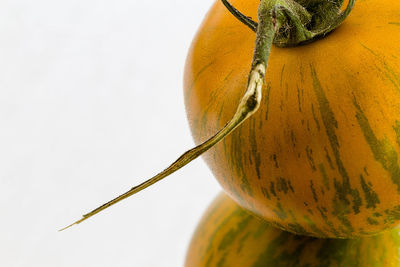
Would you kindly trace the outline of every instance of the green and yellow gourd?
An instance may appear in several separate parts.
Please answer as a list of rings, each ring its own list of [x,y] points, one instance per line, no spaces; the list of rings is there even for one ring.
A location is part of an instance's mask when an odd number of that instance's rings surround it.
[[[266,222],[255,217],[240,207],[223,192],[217,197],[204,214],[195,232],[189,247],[186,258],[186,267],[286,267],[331,267],[335,266],[358,267],[396,267],[400,265],[400,229],[393,230],[371,237],[366,237],[359,239],[320,239],[303,236],[299,236],[277,229]]]
[[[400,0],[359,0],[348,17],[355,0],[282,0],[233,0],[232,4],[248,16],[258,18],[258,23],[228,7],[248,28],[228,12],[222,3],[218,0],[209,11],[194,40],[187,58],[184,84],[185,102],[190,126],[197,146],[185,153],[162,172],[88,213],[67,228],[84,220],[164,178],[208,150],[204,158],[224,190],[241,206],[277,227],[297,234],[328,238],[353,238],[374,234],[398,226],[400,219]]]
[[[239,205],[279,227],[297,234],[321,237],[349,238],[373,234],[398,225],[400,218],[400,0],[358,0],[352,12],[340,27],[320,40],[301,46],[286,48],[272,47],[263,88],[263,97],[259,110],[232,133],[205,154],[204,158],[222,187]],[[246,87],[254,46],[255,34],[230,14],[220,1],[216,1],[205,18],[194,40],[186,62],[184,89],[188,118],[195,141],[200,143],[221,129],[234,113]],[[232,5],[249,17],[255,18],[259,0],[231,0]]]

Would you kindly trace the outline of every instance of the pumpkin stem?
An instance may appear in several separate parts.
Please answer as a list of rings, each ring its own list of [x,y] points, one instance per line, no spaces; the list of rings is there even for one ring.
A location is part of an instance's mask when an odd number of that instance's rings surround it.
[[[221,0],[224,5],[230,13],[234,16],[240,21],[251,29],[252,31],[256,32],[257,30],[258,23],[252,20],[251,17],[246,16],[238,10],[231,4],[226,0]]]
[[[103,210],[132,195],[148,187],[175,172],[205,152],[216,144],[229,134],[236,128],[246,119],[252,115],[259,107],[261,100],[261,91],[264,79],[265,71],[265,63],[259,61],[252,69],[249,76],[248,88],[239,105],[236,112],[231,121],[230,121],[216,134],[203,143],[189,150],[182,155],[166,169],[148,180],[130,189],[130,190],[86,214],[79,220],[61,229],[60,231],[64,230],[74,225],[82,222]]]
[[[84,221],[103,210],[163,179],[181,168],[211,148],[228,135],[257,111],[260,105],[262,97],[262,88],[266,71],[269,56],[272,44],[277,42],[286,45],[295,43],[299,43],[310,40],[321,34],[325,34],[341,23],[351,10],[354,0],[349,0],[349,4],[348,8],[337,16],[333,16],[332,22],[325,25],[319,33],[312,32],[304,26],[312,22],[312,17],[308,11],[301,5],[293,0],[261,0],[259,5],[257,14],[259,22],[257,26],[255,48],[246,90],[238,105],[237,109],[231,120],[219,131],[213,136],[201,144],[189,150],[182,155],[166,169],[148,180],[132,188],[123,194],[102,205],[86,214],[80,219],[60,230],[61,231]]]

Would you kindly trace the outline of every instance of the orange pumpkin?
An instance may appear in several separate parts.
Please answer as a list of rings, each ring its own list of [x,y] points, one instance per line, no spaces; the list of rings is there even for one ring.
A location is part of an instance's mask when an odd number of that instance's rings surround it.
[[[350,15],[340,27],[321,40],[302,46],[287,48],[273,47],[270,55],[260,109],[229,136],[205,154],[204,158],[224,190],[241,206],[277,226],[294,233],[312,236],[350,238],[376,233],[399,224],[400,220],[400,167],[399,163],[400,143],[400,1],[359,0]],[[232,116],[245,90],[254,47],[255,34],[236,19],[217,1],[206,16],[194,40],[188,56],[185,70],[184,91],[189,123],[196,143],[200,143],[221,129]],[[245,14],[255,18],[259,0],[231,0],[232,4]]]
[[[285,267],[301,266],[316,267],[331,267],[335,266],[360,267],[370,267],[375,266],[394,267],[400,265],[400,243],[399,228],[371,237],[366,237],[358,239],[320,239],[296,235],[280,230],[253,216],[241,208],[223,193],[217,197],[204,214],[193,236],[187,253],[185,267],[192,267],[250,267]]]

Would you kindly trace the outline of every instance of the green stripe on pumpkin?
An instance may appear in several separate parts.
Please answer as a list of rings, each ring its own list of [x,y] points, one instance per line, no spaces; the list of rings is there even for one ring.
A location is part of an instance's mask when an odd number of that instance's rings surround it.
[[[325,127],[326,133],[330,143],[338,168],[338,170],[342,178],[342,182],[340,184],[335,178],[335,185],[336,193],[333,202],[334,210],[332,214],[336,216],[343,225],[347,228],[346,232],[352,232],[353,228],[350,222],[347,218],[347,214],[350,214],[348,195],[352,195],[352,191],[348,174],[341,159],[339,149],[340,145],[336,134],[336,130],[338,127],[338,123],[331,108],[328,100],[324,92],[316,71],[312,64],[310,65],[313,81],[313,88],[318,101],[320,113]],[[354,198],[353,194],[353,207],[360,207],[359,199]],[[356,208],[353,212],[357,212]]]
[[[379,140],[374,133],[368,119],[363,112],[361,108],[354,97],[353,102],[356,109],[356,117],[360,127],[369,146],[372,152],[374,157],[389,174],[391,178],[393,183],[397,186],[398,193],[400,193],[400,168],[398,162],[398,156],[396,151],[390,141],[386,138]]]

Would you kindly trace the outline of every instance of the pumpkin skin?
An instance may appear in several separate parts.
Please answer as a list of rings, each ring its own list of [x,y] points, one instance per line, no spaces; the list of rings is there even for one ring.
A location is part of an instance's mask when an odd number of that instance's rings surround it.
[[[297,234],[334,238],[350,238],[374,234],[399,224],[400,220],[400,46],[400,1],[359,0],[350,15],[340,27],[323,39],[303,46],[288,48],[273,47],[270,55],[260,109],[229,136],[204,155],[204,159],[223,188],[239,205],[279,227]],[[184,92],[188,119],[195,142],[200,143],[221,129],[232,116],[245,90],[254,47],[255,34],[237,20],[217,1],[206,16],[190,48],[185,67]],[[232,4],[245,14],[255,18],[259,0],[232,0]]]
[[[240,207],[224,193],[218,196],[206,211],[193,236],[186,257],[186,267],[202,267],[206,266],[233,267],[265,267],[272,266],[276,267],[291,266],[323,267],[342,266],[361,267],[400,266],[400,230],[396,229],[371,237],[366,237],[358,239],[319,239],[311,237],[299,236],[283,231],[252,215]]]

